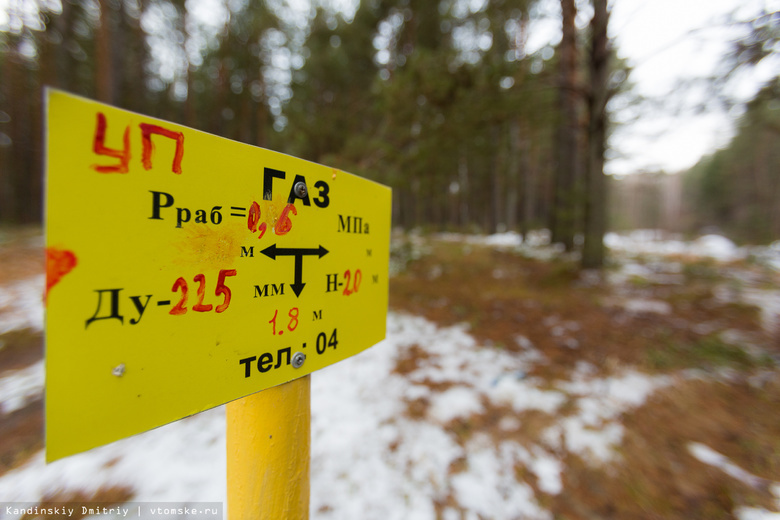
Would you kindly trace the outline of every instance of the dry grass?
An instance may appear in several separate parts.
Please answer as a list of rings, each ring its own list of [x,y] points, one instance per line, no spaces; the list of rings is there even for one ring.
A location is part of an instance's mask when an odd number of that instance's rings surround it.
[[[773,352],[780,352],[780,344],[762,330],[757,309],[751,306],[717,302],[712,293],[712,282],[705,286],[701,280],[680,286],[645,285],[640,288],[625,285],[616,287],[603,282],[595,285],[582,282],[575,264],[563,261],[544,262],[523,258],[513,253],[449,242],[433,242],[431,253],[409,264],[406,271],[391,279],[390,302],[392,308],[423,316],[441,325],[468,323],[470,333],[482,342],[513,351],[521,351],[516,338],[521,333],[552,361],[540,376],[563,379],[578,361],[587,361],[607,372],[622,365],[640,366],[650,369],[655,368],[649,353],[667,344],[690,350],[714,333],[702,334],[698,325],[707,324],[707,331],[739,330],[750,334],[756,344]],[[671,314],[632,312],[610,302],[636,297],[664,301],[672,307]],[[693,356],[688,361],[676,360],[675,365],[697,366],[701,356]],[[749,368],[763,363],[759,361],[746,363]]]
[[[719,302],[712,292],[716,284],[728,282],[728,273],[706,261],[684,269],[685,282],[674,286],[634,279],[626,284],[585,283],[574,264],[561,261],[543,262],[488,248],[455,243],[430,241],[428,254],[408,263],[406,270],[391,280],[391,308],[423,316],[443,326],[465,322],[480,343],[519,352],[523,349],[516,337],[521,334],[550,360],[528,374],[550,382],[569,379],[576,364],[583,360],[595,365],[602,376],[630,367],[654,373],[679,374],[682,369],[698,369],[704,380],[682,380],[659,392],[648,403],[622,417],[625,433],[618,462],[603,467],[591,464],[572,454],[564,454],[563,491],[555,496],[543,493],[525,467],[517,467],[517,480],[532,487],[540,504],[549,509],[556,519],[651,519],[732,518],[736,506],[758,506],[771,510],[777,506],[767,487],[753,488],[694,458],[689,451],[690,442],[702,443],[724,455],[745,470],[769,481],[780,482],[780,390],[775,363],[780,345],[777,338],[762,329],[757,309],[747,305]],[[497,443],[510,439],[524,446],[543,445],[540,436],[557,418],[538,411],[520,413],[484,400],[482,412],[453,420],[445,427],[462,446],[477,433],[490,435]],[[673,311],[669,313],[631,312],[613,302],[633,298],[665,302]],[[399,359],[395,372],[408,376],[429,357],[422,347],[414,346]],[[761,352],[757,355],[721,339],[721,331],[738,331]],[[408,416],[423,420],[429,405],[427,398],[408,403]],[[447,507],[457,509],[457,501],[450,496],[436,503],[440,515]],[[467,469],[465,460],[450,466],[451,476]],[[518,428],[505,428],[504,417],[512,417]],[[776,279],[763,278],[760,283],[777,288]],[[559,416],[570,413],[565,405],[558,410]]]
[[[522,467],[516,467],[517,480],[532,487],[539,502],[561,520],[606,518],[643,519],[733,518],[734,507],[747,504],[772,509],[775,505],[766,487],[751,487],[695,459],[688,450],[689,442],[699,442],[725,455],[742,468],[768,481],[780,481],[780,387],[774,360],[780,351],[780,339],[762,330],[757,309],[746,305],[719,302],[713,291],[716,284],[729,282],[729,269],[757,270],[753,266],[733,265],[727,269],[705,262],[685,263],[683,284],[667,285],[635,279],[620,285],[586,282],[574,264],[563,261],[543,262],[488,248],[434,240],[427,255],[409,262],[405,270],[391,279],[391,308],[425,317],[443,326],[466,322],[479,343],[521,353],[521,334],[550,361],[536,366],[530,376],[549,382],[568,379],[579,361],[588,361],[604,376],[631,367],[657,373],[679,374],[681,370],[695,368],[706,374],[702,380],[681,380],[656,394],[649,402],[621,417],[625,430],[618,463],[599,468],[572,454],[563,455],[563,492],[551,496],[541,491],[535,477]],[[539,411],[517,412],[484,400],[480,413],[451,421],[446,427],[454,439],[464,446],[476,433],[489,435],[496,443],[510,440],[523,445],[541,445],[540,436],[557,418]],[[0,418],[0,475],[21,464],[43,447],[43,402],[38,398],[23,408]],[[0,247],[0,284],[43,273],[43,250],[28,238],[21,237]],[[1,336],[0,373],[28,366],[42,358],[42,335],[29,331],[17,331]],[[106,487],[91,495],[80,493],[48,496],[41,504],[122,503],[132,496],[131,489]],[[422,345],[410,347],[397,362],[396,373],[407,377],[425,364],[429,356]],[[613,302],[629,297],[667,302],[672,313],[630,312]],[[757,356],[722,340],[719,333],[727,329],[740,331],[762,354]],[[430,400],[422,398],[407,402],[406,416],[426,421]],[[447,508],[459,508],[451,495],[434,504],[439,515]],[[451,476],[468,469],[466,459],[454,461],[449,470]],[[418,380],[435,392],[446,391],[451,384]],[[758,274],[759,283],[776,289],[778,280]],[[506,428],[505,417],[512,417],[517,427]],[[566,404],[557,413],[569,414]]]
[[[0,227],[0,285],[27,278],[44,273],[45,255],[44,255],[42,234],[40,228],[5,230]]]
[[[43,336],[40,332],[27,329],[11,331],[3,335],[0,335],[0,377],[7,371],[23,369],[41,360],[43,356]]]
[[[621,450],[622,462],[607,469],[593,469],[572,456],[566,461],[565,492],[553,502],[553,512],[564,518],[588,518],[584,511],[595,518],[647,519],[733,518],[733,509],[737,506],[760,506],[770,510],[774,508],[774,498],[764,486],[752,487],[727,475],[721,470],[702,463],[691,455],[689,448],[690,442],[700,442],[727,456],[742,468],[760,477],[774,481],[780,481],[780,419],[776,413],[780,389],[775,382],[761,390],[744,383],[726,384],[715,382],[694,381],[681,383],[662,391],[646,405],[624,417],[626,433]]]
[[[43,434],[44,426],[42,398],[37,398],[22,408],[10,413],[0,412],[0,475],[23,464],[43,448]],[[41,360],[43,356],[43,338],[41,333],[28,330],[16,330],[0,336],[1,345],[0,352],[0,378],[9,371],[22,369]]]
[[[43,402],[42,398],[37,398],[22,408],[7,414],[0,415],[0,476],[9,471],[22,465],[42,449],[44,445],[43,436],[44,425]]]

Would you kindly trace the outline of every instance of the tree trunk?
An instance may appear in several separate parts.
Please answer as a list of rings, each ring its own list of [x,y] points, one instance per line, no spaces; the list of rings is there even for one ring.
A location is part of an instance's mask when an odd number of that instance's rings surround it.
[[[19,103],[14,103],[15,98],[14,87],[18,85],[18,77],[17,73],[20,67],[17,62],[15,37],[11,36],[9,49],[5,54],[2,66],[2,74],[4,81],[0,82],[0,93],[2,100],[0,107],[7,115],[10,120],[4,125],[4,133],[1,137],[3,142],[0,143],[0,219],[4,222],[14,222],[17,217],[17,197],[13,174],[15,166],[15,152],[20,145],[18,138],[14,131],[17,125],[14,118],[18,116],[16,108]]]
[[[521,151],[520,140],[520,121],[514,120],[509,123],[510,131],[508,156],[508,162],[506,198],[506,225],[508,230],[513,231],[517,231],[518,219],[519,191],[518,178],[523,174],[519,171],[522,159],[520,156]]]
[[[470,194],[469,178],[468,165],[468,160],[466,156],[461,154],[458,161],[459,190],[460,196],[460,207],[459,209],[460,223],[463,228],[468,228],[470,224],[469,206]]]
[[[593,0],[594,14],[591,23],[592,40],[589,65],[590,73],[589,117],[588,134],[587,190],[584,246],[582,257],[582,266],[586,268],[598,268],[603,265],[604,255],[603,237],[606,225],[606,181],[603,170],[607,120],[606,107],[608,96],[609,55],[607,29],[608,19],[607,0]]]
[[[558,131],[556,172],[555,179],[554,205],[552,213],[552,240],[563,244],[568,251],[574,247],[575,224],[577,211],[576,181],[577,177],[578,152],[577,82],[576,78],[577,62],[576,33],[575,19],[576,9],[574,0],[561,0],[562,16],[562,38],[559,48],[560,61],[559,82],[559,95],[560,119]]]
[[[107,0],[99,0],[100,19],[95,41],[96,73],[96,92],[98,100],[107,103],[114,103],[113,88],[112,60],[111,56],[112,46],[110,26],[111,13],[109,11],[110,8]]]
[[[505,189],[503,179],[504,161],[503,130],[499,125],[494,123],[491,127],[490,132],[491,138],[494,145],[492,157],[490,160],[491,179],[490,216],[490,233],[496,233],[502,231],[505,226],[502,220],[504,215],[502,211],[503,201],[503,193]]]

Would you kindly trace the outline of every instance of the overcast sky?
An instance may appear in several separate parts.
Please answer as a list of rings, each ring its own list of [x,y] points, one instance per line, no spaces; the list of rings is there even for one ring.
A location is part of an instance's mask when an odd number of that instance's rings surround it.
[[[732,13],[743,19],[753,17],[762,7],[775,11],[780,9],[780,0],[612,0],[611,34],[621,56],[626,57],[634,68],[631,77],[639,93],[658,99],[671,99],[676,93],[677,80],[709,76],[718,72],[729,42],[737,33],[725,24]],[[679,171],[695,164],[700,157],[727,143],[733,132],[732,120],[725,112],[698,115],[684,114],[676,117],[659,110],[652,113],[645,113],[639,121],[617,132],[611,145],[624,157],[611,160],[606,168],[612,173],[629,173],[639,170],[663,169],[669,172]],[[732,85],[731,93],[743,101],[751,98],[762,84],[780,71],[778,59],[767,60],[756,70],[744,75]],[[689,101],[690,106],[702,101],[700,94]]]
[[[780,10],[780,0],[610,0],[611,13],[610,32],[620,56],[626,58],[633,69],[630,79],[635,85],[635,92],[651,99],[671,101],[679,98],[678,81],[716,74],[730,42],[737,33],[727,27],[729,16],[736,13],[741,18],[753,17],[762,7],[771,11]],[[685,113],[675,115],[665,108],[657,107],[640,113],[637,121],[618,127],[610,142],[612,148],[606,167],[608,173],[623,174],[646,170],[680,171],[693,165],[704,155],[727,143],[733,132],[734,113],[730,116],[722,111],[699,114]],[[541,12],[547,15],[532,25],[528,48],[529,52],[560,41],[560,0],[541,0]],[[780,71],[780,58],[765,62],[733,87],[733,93],[743,100],[749,99],[762,84]],[[35,2],[28,0],[0,0],[0,26],[8,22],[4,12],[11,1],[23,6],[34,6]],[[354,9],[357,0],[330,0],[349,14]],[[198,3],[207,10],[219,11],[222,5],[219,0],[202,0]],[[702,101],[702,92],[697,95],[689,93],[685,104],[690,107]],[[583,9],[578,19],[580,27],[587,24],[590,13]],[[305,10],[306,0],[286,0],[293,6]],[[484,0],[464,0],[478,7]],[[587,8],[589,3],[579,0],[579,4]],[[620,117],[629,112],[615,112]],[[206,19],[214,20],[213,12]]]

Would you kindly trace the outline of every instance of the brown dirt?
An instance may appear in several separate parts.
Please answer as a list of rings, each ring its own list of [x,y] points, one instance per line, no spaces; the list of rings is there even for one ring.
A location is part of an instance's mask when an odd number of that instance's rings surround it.
[[[621,450],[622,462],[605,469],[593,469],[574,457],[567,458],[564,479],[565,491],[553,501],[552,512],[563,518],[678,519],[702,518],[713,519],[732,519],[735,506],[759,506],[772,511],[775,507],[773,497],[766,487],[753,488],[694,458],[687,449],[691,442],[700,442],[726,456],[741,468],[767,480],[780,481],[780,419],[776,414],[780,385],[773,383],[760,390],[743,383],[732,384],[691,380],[659,392],[648,404],[624,416],[626,433]]]
[[[22,408],[0,416],[0,476],[13,469],[22,465],[43,448],[44,444],[44,437],[43,402],[42,398],[37,398]]]
[[[622,416],[625,432],[619,462],[598,468],[571,454],[564,456],[563,491],[554,497],[541,492],[532,474],[518,466],[516,479],[533,487],[538,501],[558,519],[644,519],[733,518],[733,509],[741,504],[773,509],[773,500],[766,487],[755,489],[695,459],[688,451],[689,442],[700,442],[726,456],[745,470],[774,482],[780,481],[780,384],[776,365],[762,361],[746,361],[713,340],[720,330],[735,329],[750,335],[751,341],[775,356],[780,350],[780,342],[762,331],[755,307],[719,303],[713,296],[713,284],[724,279],[720,267],[698,263],[686,271],[686,284],[672,286],[640,282],[614,287],[603,283],[585,284],[574,264],[562,261],[541,262],[486,248],[433,242],[431,253],[409,264],[407,271],[391,279],[390,303],[393,309],[421,315],[443,326],[466,322],[480,343],[521,353],[516,335],[522,334],[551,361],[528,374],[549,381],[568,379],[578,361],[588,361],[605,375],[629,367],[674,374],[685,368],[701,368],[706,376],[722,365],[731,370],[732,379],[681,380],[656,394],[647,404]],[[539,412],[516,413],[510,408],[485,402],[481,413],[452,421],[447,427],[454,439],[463,444],[477,433],[487,434],[497,441],[512,440],[524,445],[540,444],[539,436],[557,417]],[[0,475],[23,463],[43,447],[43,401],[37,398],[21,409],[0,418]],[[43,273],[43,250],[29,236],[0,243],[0,284]],[[43,356],[42,335],[31,331],[16,331],[0,337],[0,373],[31,365]],[[41,504],[121,503],[132,498],[132,489],[104,488],[92,495],[73,493],[48,496]],[[671,315],[627,312],[609,301],[628,296],[667,301],[673,308]],[[394,369],[399,375],[409,376],[430,357],[422,345],[409,348]],[[407,403],[407,416],[425,421],[430,402],[421,398]],[[457,507],[457,500],[448,495],[435,504],[439,516],[446,507]],[[450,475],[466,470],[466,459],[452,463]],[[709,323],[714,332],[705,335],[695,331],[695,324]],[[504,416],[518,419],[518,428],[500,427]],[[448,389],[447,384],[425,382],[435,393]],[[775,288],[776,280],[763,281]],[[565,405],[558,414],[569,413]]]
[[[565,378],[578,362],[587,361],[607,373],[623,365],[653,368],[647,353],[661,345],[695,345],[707,336],[696,331],[696,324],[706,323],[719,330],[732,329],[749,332],[759,345],[774,352],[780,352],[780,346],[761,329],[757,309],[751,306],[719,303],[712,296],[712,283],[700,281],[679,286],[646,285],[636,288],[622,286],[617,289],[603,282],[594,286],[581,283],[575,264],[563,261],[543,262],[520,257],[515,254],[482,247],[466,247],[461,244],[433,242],[433,252],[410,264],[405,272],[391,279],[390,308],[423,316],[443,326],[466,322],[470,325],[469,332],[481,342],[514,351],[522,350],[516,339],[520,333],[552,361],[531,374],[553,379]],[[672,305],[672,314],[633,313],[610,303],[617,298],[640,297],[665,301]]]
[[[43,396],[31,400],[22,408],[7,414],[0,413],[0,475],[23,464],[43,448],[44,442]],[[0,245],[0,285],[6,284],[43,274],[44,266],[43,240],[40,229],[2,230]],[[11,331],[0,336],[0,378],[9,372],[25,368],[41,360],[44,353],[42,332],[27,329]]]
[[[7,371],[22,369],[35,363],[43,358],[43,337],[42,332],[26,329],[12,331],[0,336],[0,377]]]
[[[540,491],[533,475],[522,467],[517,468],[517,480],[533,487],[537,500],[558,519],[731,519],[737,506],[758,506],[774,511],[774,500],[766,487],[753,488],[694,458],[687,447],[697,441],[724,455],[745,470],[769,481],[780,482],[780,387],[774,362],[750,357],[742,349],[724,344],[718,337],[720,331],[733,328],[745,334],[768,355],[778,355],[780,343],[761,329],[758,312],[753,306],[719,303],[713,296],[713,284],[726,280],[714,266],[697,264],[686,272],[686,284],[666,285],[643,282],[615,287],[604,283],[584,284],[573,264],[559,261],[545,262],[525,259],[511,253],[453,243],[431,241],[430,253],[409,264],[406,271],[391,279],[390,308],[419,315],[444,326],[468,322],[469,332],[483,344],[518,352],[524,350],[515,337],[520,333],[551,361],[528,374],[551,381],[568,379],[578,361],[589,361],[604,375],[629,367],[677,375],[681,369],[699,368],[706,380],[683,380],[657,393],[647,404],[624,415],[625,434],[618,462],[601,468],[570,454],[564,455],[563,492],[553,496]],[[456,441],[464,445],[476,433],[488,434],[497,442],[511,439],[522,445],[544,445],[539,437],[557,418],[537,411],[518,414],[510,408],[483,401],[483,412],[451,421],[446,427]],[[660,300],[671,304],[672,314],[630,313],[610,301],[628,297]],[[405,351],[396,364],[396,373],[409,376],[430,357],[418,344]],[[424,421],[429,403],[424,399],[408,403],[407,416]],[[435,504],[438,516],[448,507],[458,509],[456,500],[449,495]],[[507,430],[500,422],[505,416],[517,419],[519,427]],[[451,476],[467,469],[465,460],[453,462]],[[732,379],[717,379],[716,372],[726,367]],[[696,325],[708,324],[710,331],[703,334]],[[559,417],[570,412],[565,405],[558,410]]]
[[[8,231],[0,237],[4,240],[0,240],[0,285],[17,280],[21,280],[44,273],[45,256],[44,254],[42,233],[39,229],[31,228],[20,230]]]

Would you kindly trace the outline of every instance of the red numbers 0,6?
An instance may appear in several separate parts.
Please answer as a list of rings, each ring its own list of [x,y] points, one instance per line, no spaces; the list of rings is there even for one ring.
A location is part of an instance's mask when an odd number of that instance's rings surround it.
[[[253,233],[260,231],[258,239],[262,238],[267,228],[267,224],[265,222],[259,223],[261,215],[261,210],[259,204],[254,200],[249,210],[247,226],[249,230]]]
[[[250,205],[247,221],[247,228],[253,233],[259,232],[258,239],[262,238],[268,228],[266,222],[260,222],[261,216],[261,209],[259,204],[255,201]],[[274,233],[277,235],[283,235],[288,233],[292,228],[292,222],[289,215],[291,211],[293,215],[297,215],[297,210],[293,203],[288,203],[282,210],[278,219],[276,219],[274,226]]]
[[[196,275],[193,280],[198,284],[197,293],[197,303],[191,307],[194,312],[207,312],[213,309],[218,313],[224,312],[228,307],[230,303],[232,295],[231,291],[225,284],[226,277],[236,275],[236,269],[222,269],[219,273],[215,294],[217,296],[223,296],[223,301],[215,307],[211,304],[204,304],[206,286],[205,275],[201,274]],[[181,292],[181,296],[178,302],[168,313],[172,315],[184,315],[187,311],[188,292],[189,290],[187,282],[183,277],[179,277],[174,283],[172,288],[172,292]]]

